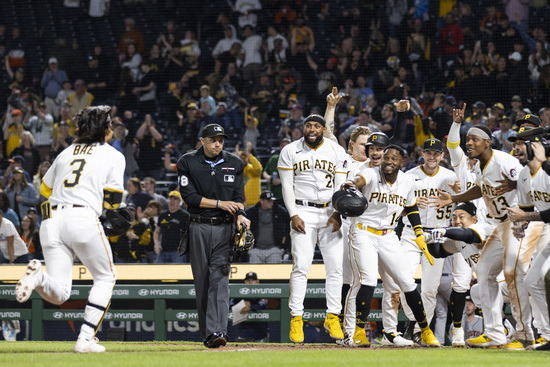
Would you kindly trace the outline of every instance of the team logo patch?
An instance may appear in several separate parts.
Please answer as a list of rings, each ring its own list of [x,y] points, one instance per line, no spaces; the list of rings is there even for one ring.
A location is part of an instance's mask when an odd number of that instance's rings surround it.
[[[348,162],[346,159],[343,164],[343,167],[344,169],[347,168]]]
[[[235,176],[233,175],[224,175],[224,182],[234,182],[235,178]]]
[[[516,169],[511,169],[510,172],[510,176],[511,178],[515,178],[517,174],[517,173]]]
[[[184,186],[184,187],[188,185],[189,183],[189,181],[187,177],[183,175],[181,176],[180,177],[180,186]]]
[[[223,131],[221,127],[217,126],[215,126],[214,129],[214,131],[218,132],[222,132]]]

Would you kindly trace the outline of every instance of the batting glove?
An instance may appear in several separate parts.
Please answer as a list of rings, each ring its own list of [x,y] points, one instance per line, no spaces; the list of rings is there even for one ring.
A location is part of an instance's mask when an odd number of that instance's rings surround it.
[[[430,239],[426,238],[426,243],[444,243],[446,239],[445,236],[446,232],[446,228],[438,228],[431,230],[429,233]]]

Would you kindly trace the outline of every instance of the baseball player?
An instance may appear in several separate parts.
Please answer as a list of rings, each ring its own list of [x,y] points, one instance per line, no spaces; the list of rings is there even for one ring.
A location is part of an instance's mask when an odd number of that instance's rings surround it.
[[[322,254],[326,271],[326,285],[327,315],[324,325],[333,339],[344,339],[338,316],[341,308],[343,245],[342,233],[340,229],[341,219],[338,213],[334,211],[330,204],[334,189],[345,181],[349,157],[341,146],[329,139],[322,137],[326,127],[325,119],[318,115],[310,115],[304,121],[304,137],[284,147],[279,158],[278,165],[282,186],[284,202],[291,218],[291,231],[293,266],[290,281],[291,289],[289,303],[292,318],[290,336],[291,341],[299,343],[304,341],[302,312],[307,285],[307,276],[311,265],[316,244],[318,244]]]
[[[506,191],[502,184],[503,176],[511,182],[517,181],[519,172],[522,167],[517,159],[503,152],[491,149],[491,130],[483,125],[475,125],[468,130],[466,146],[468,157],[479,159],[475,166],[476,176],[476,186],[461,194],[452,195],[442,191],[438,197],[432,198],[438,209],[453,203],[468,201],[483,197],[488,211],[487,220],[496,227],[484,246],[477,268],[477,273],[481,294],[481,306],[484,311],[485,333],[478,338],[466,340],[466,344],[472,347],[492,347],[505,345],[506,349],[523,349],[526,344],[533,344],[533,332],[530,326],[531,314],[527,291],[523,284],[525,269],[518,269],[522,264],[520,257],[524,243],[517,240],[512,233],[512,223],[508,217],[506,208],[517,206],[516,189]],[[512,312],[516,322],[516,331],[518,340],[507,344],[504,329],[500,321],[501,313],[498,297],[498,286],[497,277],[502,269],[504,272],[512,305]]]
[[[533,151],[533,145],[541,141],[540,135],[529,138],[530,142],[515,137],[510,139],[514,144],[513,154],[524,167],[519,174],[517,187],[519,207],[509,208],[508,210],[511,220],[522,225],[524,221],[530,220],[532,214],[534,218],[534,209],[538,209],[539,221],[528,222],[528,228],[542,225],[539,213],[550,209],[550,181],[548,176],[541,168],[542,161],[546,160],[544,156],[540,160],[535,157]],[[550,261],[547,261],[550,255],[550,246],[547,245],[550,240],[550,225],[546,223],[543,228],[532,263],[525,277],[525,285],[531,297],[534,322],[540,337],[536,339],[536,345],[545,344],[550,338],[550,329],[544,282],[544,275],[550,267]],[[519,132],[527,131],[535,128],[529,127],[520,127]],[[525,215],[528,211],[530,215]]]
[[[405,293],[405,298],[422,330],[422,345],[434,346],[440,345],[428,325],[421,299],[409,270],[406,257],[399,244],[399,240],[394,230],[404,209],[415,229],[416,242],[425,252],[427,257],[432,258],[425,245],[422,227],[414,193],[414,178],[400,171],[402,161],[405,154],[403,149],[396,145],[390,145],[385,150],[382,166],[374,168],[364,167],[358,174],[353,182],[346,182],[345,186],[354,186],[363,192],[369,203],[367,209],[361,216],[352,219],[350,238],[350,256],[353,260],[354,271],[359,277],[360,286],[356,294],[356,326],[352,342],[357,346],[368,346],[369,342],[366,336],[365,327],[370,310],[373,295],[377,282],[378,269],[385,270]]]
[[[59,305],[68,300],[71,292],[73,258],[78,257],[91,273],[94,281],[84,313],[84,319],[75,348],[76,353],[97,353],[106,351],[94,337],[110,304],[111,295],[116,279],[116,274],[110,246],[99,220],[103,208],[112,209],[118,207],[122,199],[125,164],[124,156],[105,142],[110,140],[112,136],[110,110],[106,105],[82,109],[75,117],[78,125],[77,139],[57,157],[43,179],[40,193],[48,199],[42,206],[43,220],[40,229],[40,238],[48,272],[43,271],[39,260],[32,260],[28,265],[25,274],[16,285],[16,299],[20,302],[26,302],[34,289],[48,302]]]

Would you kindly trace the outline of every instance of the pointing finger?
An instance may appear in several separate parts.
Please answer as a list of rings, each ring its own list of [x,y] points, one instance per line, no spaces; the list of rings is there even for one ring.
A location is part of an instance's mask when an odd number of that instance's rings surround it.
[[[338,89],[337,87],[333,87],[332,90],[332,94],[336,97],[338,93]]]
[[[465,102],[463,103],[462,114],[464,114],[466,107],[466,103]]]

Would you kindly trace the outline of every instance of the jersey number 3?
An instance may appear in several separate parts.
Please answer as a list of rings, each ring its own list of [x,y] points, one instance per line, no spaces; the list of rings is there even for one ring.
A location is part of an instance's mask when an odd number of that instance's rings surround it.
[[[74,166],[77,165],[76,169],[71,172],[74,176],[74,181],[70,182],[66,179],[63,181],[64,187],[69,188],[75,187],[79,182],[82,172],[83,169],[86,163],[85,159],[76,159],[70,162],[70,166]]]

